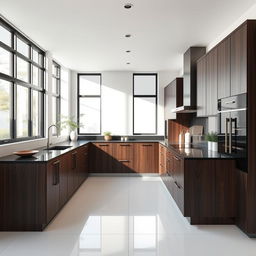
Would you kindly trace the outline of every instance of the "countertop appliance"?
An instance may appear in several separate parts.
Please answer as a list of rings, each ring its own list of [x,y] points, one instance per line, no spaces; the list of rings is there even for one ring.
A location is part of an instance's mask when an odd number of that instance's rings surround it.
[[[247,93],[225,98],[218,100],[219,120],[219,146],[218,150],[221,153],[232,155],[238,157],[237,165],[238,169],[246,172],[247,170]]]

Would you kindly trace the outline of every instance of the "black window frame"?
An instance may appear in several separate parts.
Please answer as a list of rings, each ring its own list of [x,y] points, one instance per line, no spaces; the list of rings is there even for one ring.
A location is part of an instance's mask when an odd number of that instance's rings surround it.
[[[56,99],[56,120],[52,120],[52,123],[56,125],[59,125],[61,121],[61,65],[57,63],[57,62],[53,60],[52,63],[52,78],[55,78],[56,80],[57,87],[56,89],[56,93],[53,93],[53,89],[52,92],[52,98],[55,97]],[[52,134],[54,136],[58,136],[60,135],[60,131],[58,128],[57,131]],[[56,68],[57,72],[57,76],[53,71],[53,67]],[[52,85],[52,90],[53,88],[53,83]]]
[[[11,55],[11,74],[9,75],[0,72],[0,79],[9,82],[11,87],[10,90],[11,94],[10,103],[10,138],[6,139],[0,140],[0,145],[3,144],[12,143],[22,141],[27,141],[42,138],[44,138],[45,134],[45,117],[44,113],[45,107],[45,52],[28,38],[7,22],[2,18],[0,16],[0,25],[4,28],[11,32],[11,46],[9,46],[0,41],[0,47],[8,51]],[[24,137],[17,137],[17,125],[16,121],[17,115],[17,85],[28,88],[28,96],[29,100],[28,105],[28,136]],[[40,99],[39,97],[40,104],[39,108],[41,120],[39,120],[40,130],[38,136],[33,136],[33,122],[32,118],[33,114],[32,96],[34,90],[40,92]],[[26,82],[17,78],[17,57],[18,57],[27,62],[29,66],[28,71],[29,80]],[[27,57],[17,51],[17,38],[21,39],[24,42],[29,46],[29,56]],[[33,78],[32,67],[35,66],[40,69],[40,81],[38,86],[33,85]],[[37,51],[41,55],[40,59],[39,64],[33,61],[33,49]]]
[[[98,133],[81,133],[80,130],[79,126],[78,128],[78,135],[101,135],[102,133],[102,74],[100,73],[78,73],[77,76],[77,120],[79,125],[80,123],[80,98],[100,98],[100,132]],[[100,95],[80,95],[80,76],[100,76]]]
[[[156,73],[133,73],[133,113],[133,135],[157,135],[158,129],[158,74]],[[136,98],[155,98],[155,133],[135,133],[134,130],[135,124],[134,115],[135,117],[134,100]],[[135,95],[134,90],[134,82],[135,76],[155,76],[156,80],[155,91],[155,95]]]

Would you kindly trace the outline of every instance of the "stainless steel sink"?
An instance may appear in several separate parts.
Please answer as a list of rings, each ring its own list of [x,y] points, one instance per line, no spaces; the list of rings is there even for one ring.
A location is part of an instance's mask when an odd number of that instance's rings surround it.
[[[69,148],[72,146],[54,146],[52,147],[44,149],[46,150],[64,150]]]

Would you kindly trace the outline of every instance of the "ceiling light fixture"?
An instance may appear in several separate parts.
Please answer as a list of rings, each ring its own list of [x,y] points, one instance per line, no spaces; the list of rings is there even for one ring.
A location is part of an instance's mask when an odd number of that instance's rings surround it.
[[[128,50],[127,49],[126,53],[130,53],[132,51]]]
[[[125,36],[126,38],[130,38],[131,36],[131,34],[126,34]]]
[[[131,9],[133,6],[133,4],[129,3],[128,3],[124,5],[124,8],[127,9]]]
[[[132,63],[128,62],[125,64],[129,65]]]

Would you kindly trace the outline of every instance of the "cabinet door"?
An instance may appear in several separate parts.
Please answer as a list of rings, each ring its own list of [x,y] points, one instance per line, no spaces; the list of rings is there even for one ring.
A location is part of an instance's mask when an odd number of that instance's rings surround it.
[[[247,25],[245,24],[231,35],[231,96],[235,95],[248,92],[247,91]]]
[[[90,170],[91,172],[100,173],[109,173],[113,172],[113,147],[112,143],[93,143],[92,147],[91,148],[91,156],[89,160],[90,166]]]
[[[71,157],[71,170],[73,171],[71,171],[73,178],[73,192],[78,188],[79,184],[79,177],[78,160],[78,151],[76,150],[72,152]]]
[[[68,177],[69,173],[68,166],[69,163],[68,154],[66,154],[62,156],[61,155],[60,162],[61,160],[60,165],[59,175],[60,183],[60,207],[61,207],[67,202],[68,198]]]
[[[197,66],[197,116],[199,117],[203,117],[207,115],[207,112],[206,107],[207,109],[206,102],[206,57],[203,57],[198,61]]]
[[[89,161],[88,154],[88,145],[87,145],[80,147],[78,150],[78,166],[79,180],[79,184],[82,184],[86,178],[87,178],[89,174],[88,169],[88,159]]]
[[[59,197],[60,195],[60,180],[59,176],[60,172],[60,159],[49,162],[47,165],[47,220],[48,222],[55,216],[58,211],[60,207]]]
[[[199,159],[201,160],[185,160],[185,165],[184,169],[185,173],[185,186],[184,190],[185,208],[184,217],[215,217],[215,165],[214,160],[208,160],[210,159],[205,160]]]
[[[158,167],[159,163],[158,158],[159,158],[158,145],[157,143],[136,143],[135,156],[134,154],[135,164],[135,168],[136,172],[141,173],[158,173]]]
[[[210,51],[206,58],[206,83],[207,87],[206,91],[207,95],[206,99],[207,101],[207,116],[217,115],[217,48],[215,48],[211,51]]]
[[[113,154],[114,160],[113,166],[114,172],[119,173],[130,173],[134,172],[134,159],[133,161],[134,155],[134,144],[132,143],[114,143],[113,146]]]
[[[176,182],[178,186],[179,187],[184,188],[184,172],[183,159],[175,155],[173,155],[173,164],[174,168],[173,166],[174,172],[174,179]]]
[[[230,79],[231,73],[231,64],[230,57],[231,53],[230,42],[230,37],[228,37],[218,45],[217,49],[218,53],[218,80],[218,99],[229,97],[231,92],[231,83]]]
[[[167,152],[166,148],[162,145],[160,143],[159,148],[159,174],[161,175],[166,174],[166,158]]]
[[[165,101],[164,102],[165,116],[165,120],[172,119],[176,119],[176,114],[171,111],[176,108],[176,80],[175,80],[169,84],[169,85],[164,88],[164,97]]]

